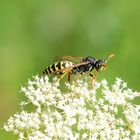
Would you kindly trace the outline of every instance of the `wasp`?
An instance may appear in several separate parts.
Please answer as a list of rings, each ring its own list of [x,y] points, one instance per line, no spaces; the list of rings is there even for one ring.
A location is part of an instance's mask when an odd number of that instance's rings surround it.
[[[91,56],[84,57],[80,57],[66,56],[58,57],[57,60],[59,60],[59,61],[51,65],[44,69],[43,74],[45,74],[49,76],[53,74],[56,75],[63,75],[58,79],[61,80],[67,73],[68,75],[68,81],[70,81],[70,79],[71,75],[75,75],[78,74],[83,75],[85,73],[89,73],[89,75],[91,78],[96,79],[97,76],[99,72],[106,68],[106,64],[108,60],[114,56],[114,54],[112,54],[107,57],[107,58],[103,60],[104,59],[97,59]],[[92,72],[95,68],[96,72],[95,76],[94,74],[93,76]]]

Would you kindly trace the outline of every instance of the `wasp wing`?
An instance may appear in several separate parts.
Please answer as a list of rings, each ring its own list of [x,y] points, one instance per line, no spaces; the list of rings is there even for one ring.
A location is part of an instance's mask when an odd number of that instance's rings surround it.
[[[55,56],[55,60],[60,61],[79,61],[77,60],[81,61],[82,59],[82,57],[72,56],[63,56],[59,57],[60,56],[56,57]]]
[[[88,64],[89,63],[91,62],[80,62],[82,63],[74,64],[71,66],[66,67],[62,69],[57,70],[53,73],[55,74],[61,72],[67,72],[73,69],[74,68],[84,65]]]

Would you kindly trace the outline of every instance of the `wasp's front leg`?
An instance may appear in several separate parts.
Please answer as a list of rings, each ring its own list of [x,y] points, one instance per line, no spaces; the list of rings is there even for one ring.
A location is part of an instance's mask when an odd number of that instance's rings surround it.
[[[90,84],[92,84],[94,80],[95,82],[98,75],[98,71],[97,70],[95,75],[94,75],[90,72],[89,76],[91,77],[91,81]]]

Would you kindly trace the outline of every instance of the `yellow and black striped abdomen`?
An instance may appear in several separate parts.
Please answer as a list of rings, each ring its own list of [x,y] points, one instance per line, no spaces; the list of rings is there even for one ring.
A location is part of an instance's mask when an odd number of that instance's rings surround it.
[[[73,65],[73,62],[67,61],[59,61],[61,62],[57,62],[47,67],[43,72],[43,74],[49,75],[54,74],[62,74],[65,72],[62,70],[68,67]],[[62,71],[59,71],[60,70]]]

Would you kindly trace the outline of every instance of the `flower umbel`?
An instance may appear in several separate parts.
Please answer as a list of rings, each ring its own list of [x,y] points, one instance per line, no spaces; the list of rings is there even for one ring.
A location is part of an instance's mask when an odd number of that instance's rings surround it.
[[[29,79],[27,86],[21,88],[22,92],[24,93],[28,100],[21,102],[21,111],[10,118],[4,126],[5,131],[12,131],[14,134],[19,135],[19,140],[37,140],[66,139],[74,140],[78,139],[101,140],[140,140],[140,105],[133,104],[132,101],[134,98],[140,96],[139,92],[135,92],[128,88],[126,83],[121,80],[122,79],[117,78],[114,84],[109,88],[108,83],[105,79],[100,82],[94,82],[93,85],[90,85],[86,82],[82,80],[77,80],[74,84],[70,83],[65,83],[65,91],[60,90],[59,86],[59,82],[55,79],[51,82],[49,82],[48,76],[42,77],[35,76],[31,82]],[[31,112],[25,111],[26,106],[30,103],[36,108]]]

